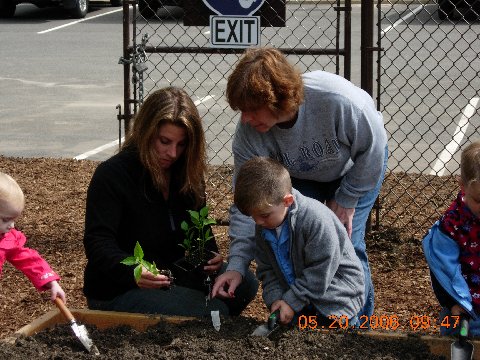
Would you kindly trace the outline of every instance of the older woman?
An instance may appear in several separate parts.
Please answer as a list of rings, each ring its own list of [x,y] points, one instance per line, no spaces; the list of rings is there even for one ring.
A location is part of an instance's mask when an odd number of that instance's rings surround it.
[[[242,113],[236,129],[233,144],[235,174],[245,161],[255,156],[266,156],[280,160],[292,176],[292,185],[303,194],[326,203],[344,225],[362,264],[365,276],[366,303],[358,317],[372,315],[374,306],[374,294],[364,237],[367,218],[379,193],[387,163],[387,138],[382,116],[377,110],[370,95],[340,76],[321,71],[300,74],[281,52],[272,48],[254,48],[246,50],[228,79],[226,94],[230,107]],[[229,232],[232,239],[230,247],[228,271],[217,278],[213,291],[214,295],[229,297],[241,282],[250,261],[254,257],[253,223],[232,206]]]
[[[185,236],[180,224],[189,218],[188,210],[198,210],[206,204],[204,181],[206,166],[206,148],[204,134],[198,110],[186,92],[178,88],[168,87],[154,92],[145,100],[135,118],[131,131],[120,152],[98,166],[92,178],[87,195],[84,243],[87,259],[84,282],[84,291],[90,309],[189,316],[203,316],[215,309],[226,315],[238,315],[256,295],[258,284],[250,273],[244,287],[238,289],[235,299],[213,299],[206,305],[203,278],[191,273],[178,272],[174,262],[184,257],[184,249],[180,246]],[[155,275],[144,268],[138,281],[134,278],[133,267],[121,264],[122,259],[132,255],[137,240],[142,247],[146,261],[155,262],[158,269],[168,269],[174,272],[175,287],[167,275]],[[213,275],[224,270],[223,259],[219,253],[202,269],[208,274]],[[211,250],[218,251],[215,240],[207,243]]]

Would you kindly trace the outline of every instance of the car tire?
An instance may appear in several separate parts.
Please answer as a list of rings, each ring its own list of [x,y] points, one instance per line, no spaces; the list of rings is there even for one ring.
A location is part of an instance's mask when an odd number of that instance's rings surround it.
[[[468,4],[467,10],[464,16],[467,21],[475,21],[479,19],[480,19],[480,0],[469,0],[471,1],[467,1],[467,6]]]
[[[159,4],[157,0],[139,0],[138,2],[138,6],[140,14],[145,18],[148,19],[155,17],[158,9],[159,9]]]
[[[16,8],[16,3],[9,0],[0,0],[0,18],[12,18],[14,15]]]
[[[87,15],[89,6],[89,0],[75,0],[75,5],[73,8],[69,9],[70,15],[74,18],[83,18]]]
[[[122,6],[123,4],[123,0],[110,0],[110,2],[111,6],[116,7]]]
[[[438,0],[438,8],[437,13],[440,20],[451,19],[453,15],[455,7],[453,3],[451,3],[455,0]]]

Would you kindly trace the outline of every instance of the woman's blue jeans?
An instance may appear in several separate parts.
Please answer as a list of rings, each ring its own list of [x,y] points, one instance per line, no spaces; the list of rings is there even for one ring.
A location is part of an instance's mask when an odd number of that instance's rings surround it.
[[[104,301],[88,298],[87,302],[89,309],[108,311],[113,311],[150,314],[157,314],[177,316],[208,317],[211,310],[219,310],[220,314],[226,316],[238,316],[256,296],[258,288],[258,282],[253,273],[248,271],[235,293],[235,298],[231,299],[225,299],[213,298],[206,302],[205,293],[202,291],[181,286],[174,286],[169,289],[144,289],[136,288],[116,297],[112,300]],[[224,272],[227,264],[223,264],[220,274]]]
[[[365,239],[366,225],[369,215],[378,196],[382,185],[387,165],[388,157],[388,146],[385,150],[384,164],[382,174],[374,189],[373,189],[360,198],[355,209],[352,225],[352,236],[351,240],[357,255],[363,267],[365,278],[365,304],[363,308],[357,315],[358,319],[362,321],[361,315],[368,316],[369,320],[374,310],[374,289],[371,277],[371,273],[367,257]],[[335,191],[339,187],[341,179],[326,184],[297,178],[292,178],[292,186],[306,196],[314,198],[322,202],[324,202],[334,198]]]

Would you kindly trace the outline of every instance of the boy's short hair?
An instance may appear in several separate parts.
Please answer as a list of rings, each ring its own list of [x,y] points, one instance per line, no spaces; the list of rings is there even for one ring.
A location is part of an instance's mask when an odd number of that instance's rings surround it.
[[[461,178],[464,185],[467,186],[476,181],[480,181],[480,140],[472,143],[463,150],[461,156]]]
[[[0,208],[8,204],[14,204],[15,206],[24,207],[24,194],[22,190],[18,184],[11,176],[4,173],[0,171]]]
[[[240,169],[236,178],[234,196],[234,201],[238,209],[245,215],[250,215],[252,211],[281,203],[286,195],[292,192],[292,184],[288,170],[276,160],[266,157],[254,157],[243,164]]]

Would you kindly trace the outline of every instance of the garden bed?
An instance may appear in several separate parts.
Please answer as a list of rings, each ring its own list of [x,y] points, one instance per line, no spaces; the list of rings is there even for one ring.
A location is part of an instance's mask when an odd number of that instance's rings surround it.
[[[423,206],[425,223],[432,224],[436,217],[429,215],[446,208],[456,192],[456,180],[452,177],[421,177],[403,174],[404,181],[408,181],[409,189],[408,196],[401,196],[395,201],[386,201],[382,203],[381,219],[380,227],[369,233],[366,239],[375,290],[375,315],[379,317],[385,316],[398,318],[404,330],[386,331],[383,336],[404,337],[411,339],[438,334],[438,328],[433,325],[440,309],[431,289],[429,275],[420,244],[422,235],[427,229],[414,226],[393,226],[398,219],[388,214],[402,214],[410,205],[411,198],[421,198],[430,187],[429,182],[435,181],[443,183],[442,192],[428,192],[429,201]],[[86,190],[98,162],[83,160],[40,158],[13,158],[0,156],[0,170],[9,173],[18,181],[26,195],[26,205],[23,215],[16,223],[16,227],[24,232],[28,238],[27,246],[37,249],[61,276],[61,284],[67,294],[67,306],[72,309],[86,309],[86,302],[83,293],[83,272],[86,261],[82,242],[84,222]],[[38,293],[22,273],[6,263],[2,272],[0,298],[0,338],[12,337],[16,331],[56,308],[46,296]],[[208,201],[215,218],[226,222],[228,218],[228,205],[233,201],[230,188],[231,170],[225,167],[211,167],[207,183]],[[329,341],[318,338],[320,334],[303,331],[286,333],[295,348],[307,342],[313,351],[302,354],[298,351],[284,353],[292,358],[321,357],[321,347]],[[210,325],[193,327],[200,335],[205,332],[218,338],[209,338],[209,342],[231,339],[246,347],[246,358],[251,358],[248,351],[257,349],[248,343],[248,331],[230,334],[225,330],[229,325],[226,321],[220,333],[213,333]],[[242,322],[260,322],[267,318],[268,312],[263,303],[260,293],[242,314]],[[215,226],[214,233],[222,254],[228,256],[228,243],[227,226]],[[271,343],[264,339],[269,350],[256,357],[279,356],[286,340]],[[382,358],[375,354],[376,344],[362,344],[359,354],[369,359]],[[401,187],[387,177],[382,192],[405,193],[404,183]],[[52,340],[52,347],[57,347],[57,354],[50,359],[68,359],[59,349],[64,348],[67,353],[72,350]],[[425,359],[407,352],[402,356],[385,355],[382,359]],[[334,358],[350,359],[347,347],[351,345],[342,340],[343,347]],[[155,339],[155,335],[131,335],[129,330],[128,335],[123,335],[126,344],[131,343],[135,337]],[[24,353],[28,353],[31,342],[44,341],[32,336],[23,341]],[[413,319],[429,320],[422,326],[409,327],[409,322]],[[180,358],[184,350],[179,350],[175,357],[172,349],[176,346],[169,344],[171,358]],[[187,340],[193,350],[201,354],[192,340]],[[92,333],[97,343],[105,335]],[[215,358],[223,358],[220,350],[215,352]],[[48,358],[37,354],[26,358]],[[72,343],[71,333],[63,337]],[[118,341],[109,339],[111,343],[121,347]],[[13,355],[0,357],[16,360]],[[449,345],[451,338],[442,343]],[[394,346],[389,343],[381,343],[385,346]],[[141,358],[133,354],[130,358]],[[116,360],[125,357],[117,355]]]
[[[222,324],[218,333],[208,319],[199,319],[159,316],[87,310],[80,309],[71,311],[77,321],[85,325],[94,344],[98,348],[100,355],[96,356],[86,352],[71,330],[62,315],[56,310],[52,310],[20,329],[0,347],[0,358],[12,360],[29,359],[36,357],[47,359],[86,359],[91,358],[116,360],[125,358],[146,360],[157,359],[193,358],[200,359],[353,359],[447,359],[453,339],[433,336],[409,336],[402,333],[371,331],[350,332],[340,331],[315,331],[296,328],[290,329],[283,329],[268,338],[250,335],[254,329],[263,323],[252,318],[243,317],[233,318],[222,318]],[[474,348],[479,349],[480,344],[476,343]],[[480,356],[478,350],[476,356]]]

